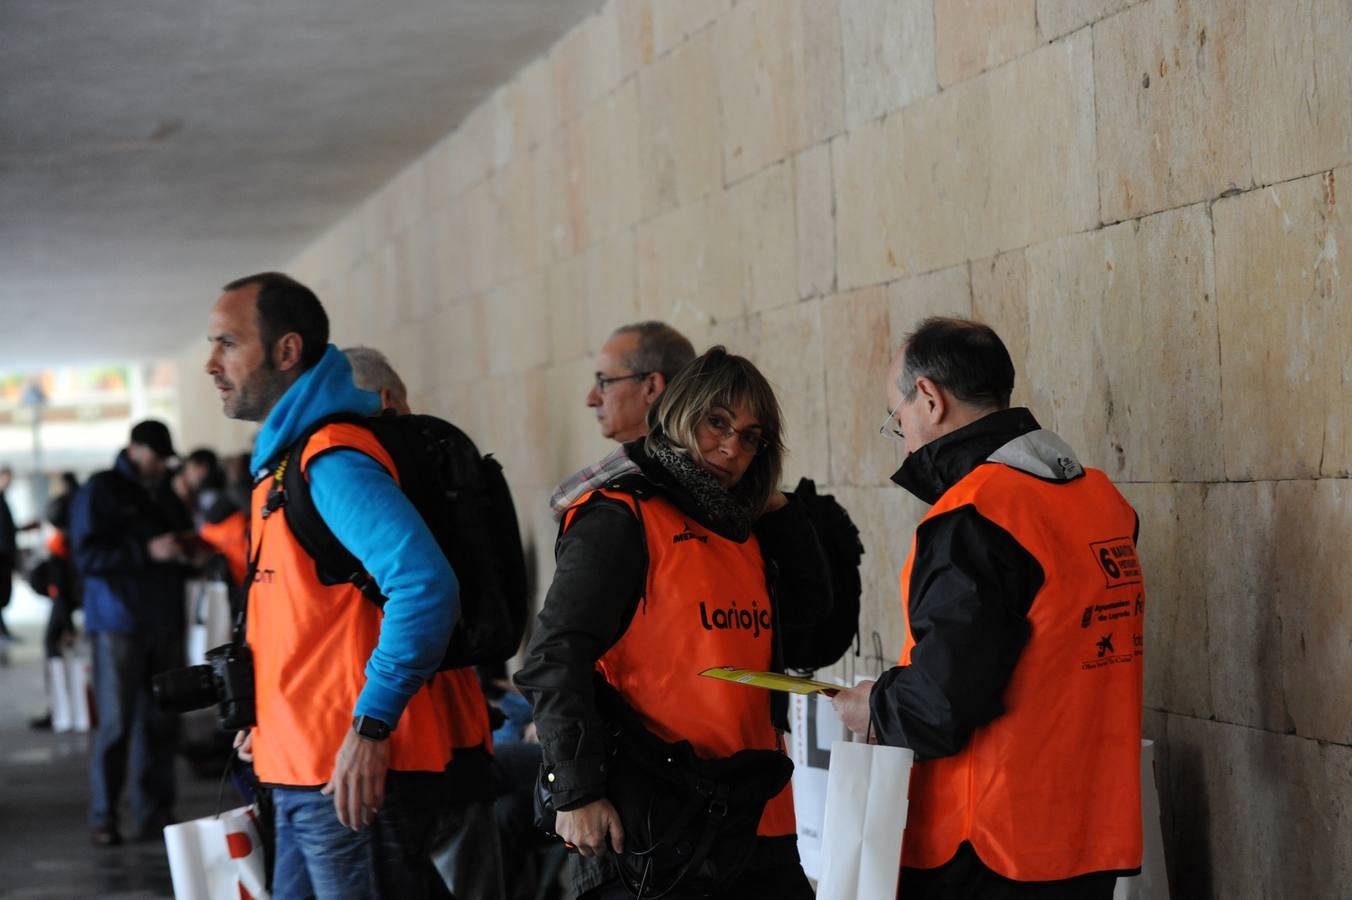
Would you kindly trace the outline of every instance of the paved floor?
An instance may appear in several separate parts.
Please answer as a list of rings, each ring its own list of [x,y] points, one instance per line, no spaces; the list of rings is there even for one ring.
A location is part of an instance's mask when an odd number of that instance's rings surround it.
[[[87,775],[89,735],[30,730],[28,720],[43,713],[46,706],[42,669],[41,634],[45,605],[16,583],[15,600],[4,614],[21,641],[9,647],[9,665],[0,665],[0,898],[117,898],[121,900],[144,900],[173,897],[163,842],[129,843],[117,848],[94,848],[89,842],[85,821],[88,799]],[[216,805],[216,779],[195,777],[180,759],[178,815],[186,819],[210,814]]]

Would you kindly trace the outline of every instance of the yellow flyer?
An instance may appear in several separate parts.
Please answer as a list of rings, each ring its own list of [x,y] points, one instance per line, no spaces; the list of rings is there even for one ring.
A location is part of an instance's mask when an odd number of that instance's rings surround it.
[[[702,676],[772,690],[783,691],[798,694],[810,694],[819,693],[830,697],[842,689],[840,685],[779,673],[752,670],[730,666],[712,668],[699,673]]]

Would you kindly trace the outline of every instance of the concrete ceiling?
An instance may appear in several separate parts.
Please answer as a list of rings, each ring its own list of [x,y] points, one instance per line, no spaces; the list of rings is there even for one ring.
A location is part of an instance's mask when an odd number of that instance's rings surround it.
[[[204,313],[223,282],[244,273],[280,266],[460,122],[478,103],[600,5],[600,0],[119,0],[2,0],[0,18],[0,371],[70,363],[152,358],[178,352],[204,328]]]

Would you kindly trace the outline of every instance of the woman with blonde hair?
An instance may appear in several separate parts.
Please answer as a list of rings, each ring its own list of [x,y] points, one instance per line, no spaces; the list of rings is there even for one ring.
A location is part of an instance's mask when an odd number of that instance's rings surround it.
[[[813,894],[798,861],[788,765],[782,754],[783,707],[766,691],[698,676],[712,666],[737,666],[752,669],[813,668],[835,661],[846,647],[820,647],[819,627],[831,614],[830,578],[820,544],[803,508],[779,489],[784,452],[780,409],[772,389],[753,364],[719,346],[698,357],[677,375],[649,414],[649,435],[626,444],[626,469],[575,502],[561,520],[556,568],[518,684],[532,703],[543,752],[542,794],[556,813],[555,831],[584,857],[583,898],[668,896],[809,898]],[[633,765],[634,743],[617,750],[615,743],[636,732],[667,767],[681,769],[680,753],[691,752],[690,766],[705,776],[688,778],[690,801],[646,797],[637,803],[622,784],[622,767]],[[704,803],[698,792],[718,793],[719,766],[736,768],[731,798]],[[697,823],[708,806],[722,816],[721,832]]]

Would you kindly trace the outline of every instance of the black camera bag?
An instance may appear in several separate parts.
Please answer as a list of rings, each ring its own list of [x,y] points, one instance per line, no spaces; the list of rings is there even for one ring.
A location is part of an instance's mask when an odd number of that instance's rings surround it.
[[[719,896],[749,864],[756,842],[757,828],[766,804],[788,784],[794,766],[785,754],[772,750],[744,750],[725,758],[702,759],[686,740],[669,744],[650,732],[611,686],[599,677],[595,678],[597,705],[607,727],[607,797],[615,807],[624,829],[625,853],[610,852],[619,869],[620,879],[630,893],[641,900],[656,900],[679,888],[682,897]],[[554,812],[545,778],[540,777],[535,798],[537,825],[554,834]]]

